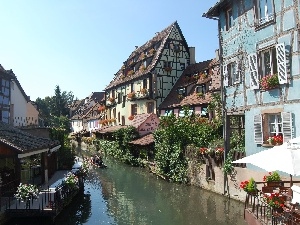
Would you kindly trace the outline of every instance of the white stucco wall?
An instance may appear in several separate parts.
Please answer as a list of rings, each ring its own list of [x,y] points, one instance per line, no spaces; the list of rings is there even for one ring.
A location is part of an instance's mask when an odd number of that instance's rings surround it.
[[[11,106],[12,108],[11,113],[11,117],[13,122],[13,126],[26,126],[27,108],[27,102],[23,95],[21,91],[18,87],[16,83],[13,81],[12,80],[11,91]]]

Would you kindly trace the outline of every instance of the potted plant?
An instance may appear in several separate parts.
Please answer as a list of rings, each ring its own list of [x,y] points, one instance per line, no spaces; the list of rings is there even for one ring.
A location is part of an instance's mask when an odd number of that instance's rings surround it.
[[[274,136],[270,136],[267,140],[270,145],[281,145],[283,142],[283,137],[280,135],[276,135]]]
[[[204,93],[200,92],[196,94],[198,95],[197,96],[200,98],[204,98],[205,97]]]
[[[264,202],[274,210],[278,212],[282,212],[283,210],[284,202],[284,200],[285,202],[284,197],[280,196],[280,194],[278,193],[270,193],[270,195],[265,194],[263,198]]]
[[[263,77],[260,81],[261,88],[264,90],[268,90],[273,89],[279,86],[279,80],[277,74],[272,74],[274,75],[269,74],[271,75],[267,75]]]
[[[76,175],[70,172],[66,175],[66,176],[63,182],[63,185],[69,188],[70,189],[77,189],[78,187],[78,179]]]
[[[18,187],[15,195],[16,199],[23,201],[21,202],[26,202],[31,200],[33,199],[37,199],[38,197],[39,191],[37,187],[37,186],[30,184],[24,184],[20,183],[20,185]]]
[[[243,181],[240,184],[240,188],[244,190],[248,194],[253,195],[257,195],[258,191],[256,183],[254,179],[253,178],[249,178],[251,179]]]
[[[131,100],[131,99],[135,98],[135,92],[134,91],[127,94],[127,98]]]
[[[145,95],[149,92],[148,91],[146,88],[142,88],[140,91],[140,93],[143,95]]]
[[[134,74],[134,70],[129,70],[131,71],[128,71],[127,75],[130,76]]]
[[[114,97],[110,97],[108,100],[112,103],[116,102],[115,101],[115,98]]]
[[[267,182],[267,186],[283,186],[282,181],[281,183],[281,178],[277,171],[273,171],[275,172],[269,172],[269,175],[265,175],[263,178],[263,181],[266,182]]]

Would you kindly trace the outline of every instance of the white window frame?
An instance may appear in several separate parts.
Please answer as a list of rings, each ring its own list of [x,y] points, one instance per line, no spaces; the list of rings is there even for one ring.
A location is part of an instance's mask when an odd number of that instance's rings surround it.
[[[267,134],[267,137],[275,135],[282,134],[283,138],[283,142],[286,142],[292,139],[294,135],[292,113],[288,112],[282,112],[280,113],[274,113],[270,114],[268,113],[264,114],[265,119],[267,119],[266,123],[267,127],[263,127],[263,118],[262,114],[256,115],[254,117],[254,142],[257,144],[263,144],[265,140],[264,139],[264,133]],[[277,115],[281,118],[277,117],[275,122],[274,123],[270,123],[270,119],[269,117],[273,115]],[[271,131],[270,127],[271,125],[275,125],[275,131]],[[264,132],[264,129],[268,129],[267,132]],[[281,128],[280,130],[280,126],[281,124]]]
[[[268,132],[269,136],[273,136],[281,134],[283,134],[282,127],[282,117],[280,113],[276,113],[278,114],[268,114]],[[271,121],[271,117],[275,116],[274,121]]]
[[[226,10],[226,31],[228,31],[233,25],[233,12],[232,8],[230,8]]]
[[[232,62],[228,64],[227,65],[227,71],[229,79],[229,85],[232,85],[240,83],[240,74],[238,66],[238,63],[236,62]]]
[[[259,55],[260,69],[260,78],[264,77],[271,74],[272,75],[277,73],[278,71],[277,59],[276,52],[276,48],[274,47],[273,47],[260,51]],[[269,66],[270,72],[267,72],[266,69],[265,60],[265,56],[268,52],[269,56],[269,61],[270,65]]]
[[[261,25],[270,21],[273,21],[275,17],[274,14],[274,4],[273,0],[257,0],[257,10],[258,24]]]

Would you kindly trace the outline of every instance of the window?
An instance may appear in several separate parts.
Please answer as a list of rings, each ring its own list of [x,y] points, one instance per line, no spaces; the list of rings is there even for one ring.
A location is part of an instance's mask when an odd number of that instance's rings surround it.
[[[124,109],[126,100],[126,95],[124,95],[122,101],[122,106]]]
[[[131,107],[131,115],[137,115],[137,104],[132,104]]]
[[[206,86],[204,83],[203,85],[197,86],[196,89],[196,93],[200,93],[205,94],[206,92]]]
[[[292,137],[292,116],[290,112],[282,112],[280,113],[267,113],[259,115],[255,115],[254,118],[254,139],[255,143],[260,144],[267,143],[267,141],[268,137],[278,135],[283,137],[283,141],[285,142],[289,141]]]
[[[236,62],[232,62],[225,65],[223,67],[223,84],[225,87],[229,85],[233,85],[239,83],[240,83],[240,72],[238,68],[238,63]]]
[[[122,126],[126,125],[125,124],[125,116],[122,116]]]
[[[184,64],[186,63],[180,63],[180,66],[181,70],[184,70],[186,65]]]
[[[173,48],[175,52],[179,52],[180,50],[180,45],[178,44],[174,44],[174,47]]]
[[[261,65],[259,65],[261,77],[272,74],[276,74],[277,72],[277,66],[276,49],[274,48],[270,48],[272,49],[265,50],[260,53],[259,64]]]
[[[134,90],[134,83],[131,83],[131,86],[130,89],[132,93]]]
[[[270,135],[268,136],[282,135],[282,123],[281,114],[269,114],[268,117],[268,132]]]
[[[112,90],[112,97],[115,98],[115,90]]]
[[[147,89],[147,79],[144,79],[143,82],[143,88],[146,89]]]
[[[236,84],[240,82],[240,78],[238,68],[238,66],[236,62],[233,62],[227,65],[227,68],[228,72],[227,70],[229,80],[227,81],[229,81],[229,85],[231,85]]]
[[[168,116],[174,113],[173,110],[174,109],[168,109],[170,110],[165,110],[165,112],[164,116]]]
[[[114,108],[113,111],[113,118],[116,118],[116,108]]]
[[[147,113],[153,113],[154,111],[154,103],[152,102],[148,102],[146,103],[147,109]]]
[[[122,102],[121,93],[120,91],[118,94],[118,104],[120,104]]]
[[[118,122],[119,124],[121,119],[120,112],[118,112],[118,113]]]
[[[177,89],[178,95],[186,96],[184,95],[186,95],[186,91],[184,87],[179,88]]]
[[[274,20],[274,15],[273,0],[257,0],[257,12],[258,24],[260,25],[268,22]]]
[[[172,62],[170,61],[164,61],[164,68],[171,68],[172,66]]]
[[[250,74],[250,85],[251,89],[259,89],[259,79],[267,75],[277,74],[278,78],[279,84],[287,84],[287,63],[288,59],[286,57],[286,49],[284,43],[279,43],[275,47],[271,48],[261,51],[258,55],[255,53],[248,55],[249,68]]]
[[[202,107],[201,110],[201,115],[200,113],[201,117],[203,117],[209,118],[209,115],[207,107]]]
[[[227,31],[232,27],[233,23],[233,17],[232,8],[231,8],[227,10],[226,13],[226,29]]]

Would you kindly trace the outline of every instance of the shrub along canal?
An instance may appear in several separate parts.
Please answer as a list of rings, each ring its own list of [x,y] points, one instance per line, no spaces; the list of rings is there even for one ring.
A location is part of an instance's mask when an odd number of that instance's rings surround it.
[[[145,169],[137,168],[128,166],[106,157],[104,161],[109,168],[103,169],[96,168],[91,171],[85,182],[85,194],[77,197],[56,219],[55,225],[66,225],[85,224],[94,225],[105,224],[128,225],[136,224],[139,225],[176,225],[187,224],[196,225],[200,224],[207,225],[242,225],[246,224],[243,219],[243,203],[229,199],[220,195],[192,186],[181,185],[173,183],[169,183],[151,174]],[[48,224],[43,218],[30,221],[21,220],[8,222],[10,225],[15,224]]]

